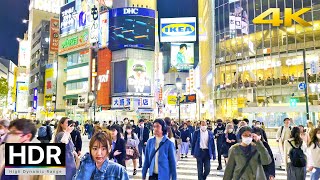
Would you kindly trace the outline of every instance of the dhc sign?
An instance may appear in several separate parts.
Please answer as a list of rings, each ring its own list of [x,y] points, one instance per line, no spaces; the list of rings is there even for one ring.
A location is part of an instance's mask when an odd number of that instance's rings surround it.
[[[139,14],[139,9],[137,8],[124,8],[123,10],[123,14],[132,14],[136,15]]]
[[[160,38],[161,42],[185,42],[196,41],[196,18],[194,17],[190,17],[188,18],[165,18],[160,20],[161,26],[161,31]]]

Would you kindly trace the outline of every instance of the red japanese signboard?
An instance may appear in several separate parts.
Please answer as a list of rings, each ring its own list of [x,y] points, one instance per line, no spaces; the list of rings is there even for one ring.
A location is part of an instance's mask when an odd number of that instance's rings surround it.
[[[50,51],[53,52],[58,52],[59,44],[59,19],[52,18],[50,21]]]

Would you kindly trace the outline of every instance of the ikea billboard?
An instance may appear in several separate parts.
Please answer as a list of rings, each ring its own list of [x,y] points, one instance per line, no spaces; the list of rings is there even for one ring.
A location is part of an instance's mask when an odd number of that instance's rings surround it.
[[[160,31],[160,41],[163,42],[192,42],[196,41],[196,17],[186,17],[182,18],[162,18],[160,21],[161,26]]]

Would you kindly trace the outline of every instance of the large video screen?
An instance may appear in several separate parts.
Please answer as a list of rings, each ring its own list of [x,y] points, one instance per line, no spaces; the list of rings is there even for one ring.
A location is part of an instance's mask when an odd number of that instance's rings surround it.
[[[175,68],[179,71],[187,71],[194,67],[194,44],[192,43],[171,43],[171,66]]]
[[[109,49],[113,51],[118,50],[125,48],[137,48],[141,49],[154,50],[155,42],[155,25],[154,10],[143,8],[119,8],[111,10],[110,17],[109,45]]]
[[[150,94],[151,92],[152,83],[153,79],[153,62],[151,61],[141,61],[137,60],[129,59],[127,63],[127,78],[128,84],[127,82],[128,88],[128,92],[137,93],[146,93]]]

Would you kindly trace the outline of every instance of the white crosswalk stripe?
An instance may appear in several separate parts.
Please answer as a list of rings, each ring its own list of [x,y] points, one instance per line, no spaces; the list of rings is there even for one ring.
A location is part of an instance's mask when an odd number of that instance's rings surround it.
[[[190,157],[182,159],[178,162],[177,173],[177,178],[180,180],[194,180],[198,179],[197,172],[197,166],[196,159],[190,156]],[[222,171],[217,171],[218,163],[216,159],[215,161],[211,161],[211,169],[210,174],[207,179],[222,180],[224,172]],[[137,175],[133,176],[132,177],[133,171],[132,163],[129,163],[127,169],[128,173],[130,177],[130,179],[142,179],[141,169],[138,169],[138,171]],[[276,170],[276,180],[286,180],[287,178],[286,172],[283,168],[282,170],[278,169],[280,170]],[[309,174],[308,177],[309,179]]]

